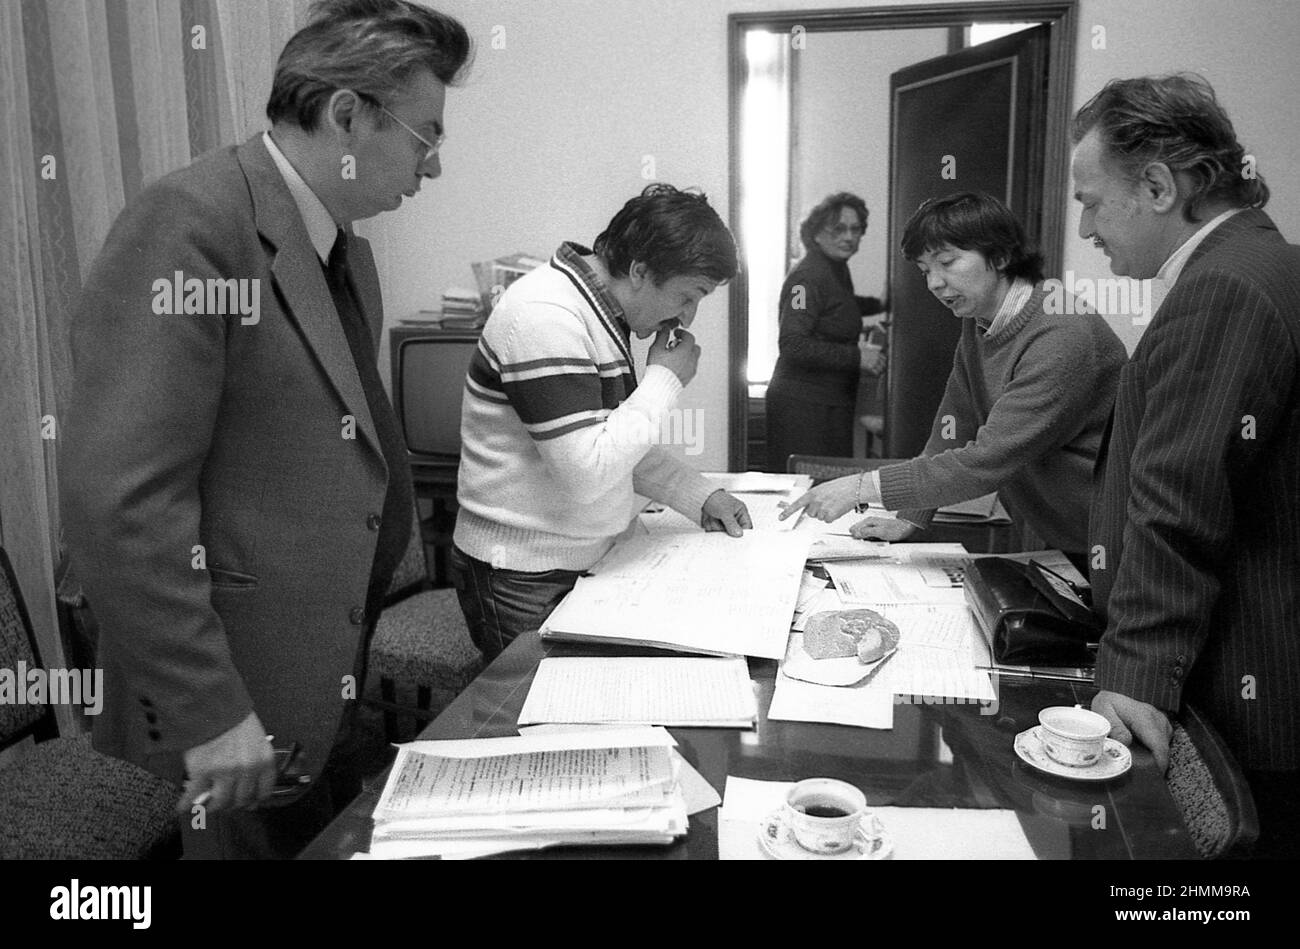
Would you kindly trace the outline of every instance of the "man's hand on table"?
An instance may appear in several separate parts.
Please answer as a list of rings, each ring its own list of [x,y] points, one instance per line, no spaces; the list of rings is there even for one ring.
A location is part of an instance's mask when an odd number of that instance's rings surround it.
[[[234,808],[251,806],[271,795],[276,779],[273,749],[256,713],[250,713],[243,721],[219,736],[184,752],[184,762],[188,779],[178,806],[179,813],[188,813],[197,800],[211,813]]]
[[[910,522],[894,518],[870,516],[854,524],[850,529],[850,535],[857,539],[878,540],[896,542],[909,538],[918,528]]]
[[[724,490],[720,489],[711,494],[704,503],[701,516],[701,525],[706,532],[726,531],[730,536],[741,537],[744,529],[751,529],[753,525],[751,517],[744,503]]]
[[[1092,710],[1105,716],[1111,723],[1110,737],[1127,745],[1131,745],[1134,736],[1151,751],[1161,772],[1164,773],[1168,765],[1169,749],[1173,728],[1166,714],[1154,706],[1115,692],[1101,691],[1092,700]]]

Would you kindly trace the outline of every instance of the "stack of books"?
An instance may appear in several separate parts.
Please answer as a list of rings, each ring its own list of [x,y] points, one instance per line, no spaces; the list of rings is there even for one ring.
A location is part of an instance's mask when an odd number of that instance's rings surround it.
[[[481,327],[486,319],[487,311],[483,306],[478,292],[473,289],[451,287],[444,290],[441,300],[441,315],[439,321],[444,329],[476,329]]]
[[[515,253],[491,260],[472,264],[472,269],[477,283],[480,301],[484,313],[490,313],[499,295],[518,278],[547,263],[547,259],[523,253]]]
[[[401,746],[375,811],[370,856],[374,858],[440,857],[456,859],[569,844],[667,845],[687,832],[687,811],[679,780],[681,764],[672,751],[675,742],[664,728],[642,727],[452,741],[420,741]]]

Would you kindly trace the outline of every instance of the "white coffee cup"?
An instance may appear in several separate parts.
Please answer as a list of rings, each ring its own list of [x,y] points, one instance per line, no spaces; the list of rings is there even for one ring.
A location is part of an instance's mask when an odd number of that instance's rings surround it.
[[[1096,763],[1103,752],[1105,740],[1110,730],[1110,723],[1104,716],[1081,707],[1057,706],[1043,709],[1039,714],[1040,736],[1045,750],[1049,757],[1061,764],[1072,767],[1085,767]]]
[[[822,854],[833,854],[845,851],[852,847],[867,812],[867,802],[864,794],[857,788],[843,781],[825,778],[814,778],[798,782],[788,792],[784,809],[785,819],[799,845],[810,852]]]

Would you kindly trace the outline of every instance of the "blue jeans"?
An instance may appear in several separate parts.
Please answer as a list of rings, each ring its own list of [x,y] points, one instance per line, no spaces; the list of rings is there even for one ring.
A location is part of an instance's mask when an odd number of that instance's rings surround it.
[[[453,547],[450,558],[450,572],[471,638],[483,654],[485,662],[491,662],[517,637],[526,631],[538,629],[562,599],[575,585],[582,572],[561,569],[539,572],[524,572],[497,568],[467,555],[457,547]]]

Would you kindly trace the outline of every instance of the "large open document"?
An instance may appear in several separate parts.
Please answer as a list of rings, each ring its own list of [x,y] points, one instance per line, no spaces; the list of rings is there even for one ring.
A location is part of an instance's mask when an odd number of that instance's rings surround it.
[[[747,531],[742,538],[703,532],[630,537],[621,541],[574,587],[541,629],[542,638],[643,644],[696,653],[746,655],[779,660],[784,655],[791,619],[799,594],[810,537],[796,532],[767,533]]]

